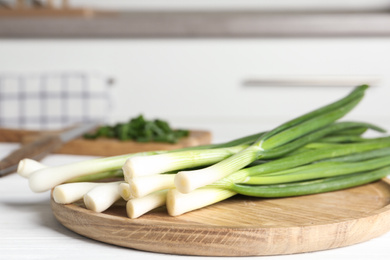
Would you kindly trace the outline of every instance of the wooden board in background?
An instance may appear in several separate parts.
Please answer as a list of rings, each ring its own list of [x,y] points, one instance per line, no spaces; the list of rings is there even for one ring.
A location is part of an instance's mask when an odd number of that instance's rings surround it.
[[[0,128],[0,142],[9,142],[22,143],[25,137],[28,136],[33,135],[37,135],[41,133],[39,131],[25,130],[16,129],[6,128]]]
[[[55,152],[62,154],[90,155],[103,156],[110,156],[131,153],[146,151],[165,150],[169,150],[199,145],[210,144],[211,140],[211,134],[206,131],[195,131],[191,131],[189,136],[181,139],[178,143],[174,144],[152,142],[144,143],[139,143],[132,141],[121,141],[103,138],[95,140],[88,140],[80,138],[71,141]]]
[[[54,152],[60,154],[86,155],[101,156],[111,156],[144,151],[167,150],[182,148],[192,146],[210,144],[212,140],[212,136],[209,131],[199,130],[190,130],[190,136],[180,139],[178,143],[174,144],[153,142],[145,143],[140,143],[132,141],[122,141],[111,139],[100,138],[96,140],[89,140],[82,138],[75,139],[67,143],[62,147]],[[0,142],[14,142],[27,143],[32,141],[42,134],[52,133],[54,132],[44,132],[9,129],[0,129]]]
[[[58,221],[71,230],[86,237],[111,244],[146,251],[173,254],[212,256],[255,256],[292,254],[324,250],[347,246],[363,242],[379,236],[390,230],[390,182],[387,178],[367,185],[344,190],[320,194],[287,198],[265,199],[237,196],[213,205],[175,217],[168,216],[165,208],[159,208],[137,219],[127,219],[124,201],[120,202],[102,213],[96,213],[85,209],[82,202],[66,205],[61,205],[51,201],[52,210]]]

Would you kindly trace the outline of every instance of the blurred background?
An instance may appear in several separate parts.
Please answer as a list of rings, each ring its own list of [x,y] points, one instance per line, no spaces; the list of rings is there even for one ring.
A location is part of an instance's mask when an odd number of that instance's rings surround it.
[[[363,102],[347,118],[376,123],[384,127],[390,127],[389,107],[390,85],[390,0],[333,1],[305,0],[256,0],[180,1],[176,0],[112,1],[75,0],[71,1],[21,1],[1,0],[0,5],[0,128],[60,129],[79,122],[98,120],[105,123],[121,122],[141,114],[148,118],[162,118],[179,128],[210,130],[215,143],[268,129],[291,118],[346,95],[355,85],[368,84],[372,86]]]

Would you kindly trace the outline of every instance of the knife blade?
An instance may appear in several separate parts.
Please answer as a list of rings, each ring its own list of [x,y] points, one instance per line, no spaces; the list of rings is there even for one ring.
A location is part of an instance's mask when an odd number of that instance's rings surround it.
[[[63,145],[71,140],[80,136],[85,133],[94,129],[98,126],[98,123],[94,122],[92,123],[88,123],[82,124],[76,127],[58,134],[50,134],[44,135],[33,142],[29,143],[14,151],[0,161],[0,177],[7,175],[16,171],[20,160],[27,158],[35,160],[42,160],[45,156],[59,148]]]

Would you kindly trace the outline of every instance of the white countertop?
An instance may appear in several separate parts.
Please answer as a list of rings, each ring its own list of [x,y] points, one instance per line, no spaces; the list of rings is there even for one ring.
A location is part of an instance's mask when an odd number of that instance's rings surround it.
[[[109,259],[119,258],[124,259],[195,259],[191,256],[181,256],[146,252],[120,247],[99,242],[81,236],[67,229],[56,220],[51,211],[49,192],[36,194],[29,190],[27,180],[16,174],[11,174],[0,179],[0,259],[52,259]],[[270,259],[274,260],[285,259],[318,259],[377,259],[390,259],[390,232],[382,236],[363,243],[347,247],[318,252],[282,256],[260,257],[249,257],[253,259]],[[88,159],[92,157],[64,155],[50,155],[42,161],[48,165],[56,165]],[[0,159],[19,146],[15,144],[0,143]],[[243,259],[239,257],[232,257],[228,259]],[[194,257],[198,259],[207,257]]]

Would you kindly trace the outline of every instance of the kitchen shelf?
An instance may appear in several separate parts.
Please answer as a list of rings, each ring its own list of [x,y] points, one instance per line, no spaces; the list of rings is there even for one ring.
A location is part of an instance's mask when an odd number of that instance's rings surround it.
[[[390,13],[385,10],[376,12],[286,12],[232,11],[149,11],[103,12],[95,11],[93,16],[89,17],[43,16],[44,17],[24,16],[18,17],[0,16],[0,38],[131,38],[248,38],[271,37],[383,37],[390,36]]]

